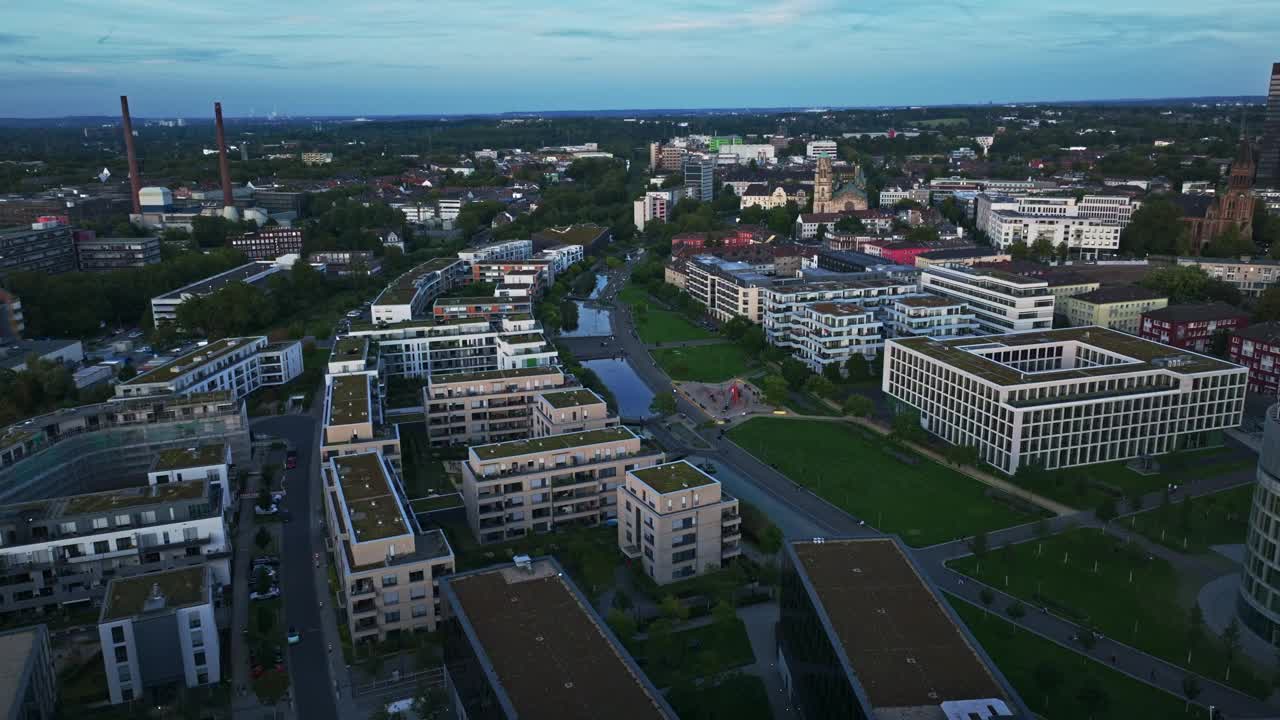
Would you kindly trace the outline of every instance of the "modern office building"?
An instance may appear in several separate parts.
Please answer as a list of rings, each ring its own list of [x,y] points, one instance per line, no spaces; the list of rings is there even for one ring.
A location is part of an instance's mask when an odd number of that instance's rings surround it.
[[[1011,475],[1025,464],[1051,469],[1127,459],[1219,444],[1223,430],[1240,425],[1248,371],[1238,365],[1100,327],[1084,327],[971,338],[895,338],[886,342],[882,389],[887,395],[919,412],[922,426],[952,444],[976,447],[982,460]]]
[[[1218,337],[1225,349],[1228,334],[1249,325],[1249,315],[1238,308],[1223,302],[1171,305],[1158,309],[1144,312],[1141,316],[1138,332],[1140,337],[1174,347],[1202,353],[1210,351]]]
[[[658,584],[665,584],[720,569],[724,563],[741,554],[741,522],[738,500],[725,492],[718,481],[685,460],[655,466],[629,470],[623,483],[618,488],[618,545],[625,556],[640,562],[645,573]]]
[[[446,621],[442,627],[445,669],[452,716],[477,720],[515,720],[519,718],[556,718],[560,720],[596,720],[604,715],[616,720],[677,720],[675,712],[636,664],[623,645],[554,558],[520,558],[514,563],[458,574],[440,582]]]
[[[463,498],[472,532],[481,543],[498,542],[573,525],[594,525],[618,516],[617,490],[627,472],[661,463],[663,454],[622,425],[610,428],[469,447],[463,470]]]
[[[1101,287],[1089,292],[1057,299],[1056,308],[1071,327],[1098,326],[1137,335],[1141,319],[1145,313],[1168,307],[1168,298],[1162,294],[1138,285]]]
[[[59,222],[35,222],[26,227],[0,228],[0,282],[13,273],[26,272],[40,272],[50,275],[76,271],[76,252],[71,228]]]
[[[1052,327],[1055,302],[1047,281],[989,268],[975,268],[964,266],[942,266],[932,265],[921,273],[921,287],[924,291],[967,304],[973,312],[979,334],[996,334],[1032,330],[1048,329]]]
[[[938,295],[919,295],[894,299],[883,314],[886,334],[891,337],[912,337],[917,336],[940,337],[954,337],[974,334],[977,328],[974,314],[964,302]]]
[[[533,398],[532,436],[536,438],[562,434],[587,432],[617,426],[620,422],[619,418],[610,415],[605,400],[591,390],[583,388],[566,389],[543,392]]]
[[[1236,605],[1238,614],[1245,625],[1272,645],[1280,644],[1280,561],[1276,558],[1274,549],[1280,542],[1280,405],[1273,405],[1267,410],[1257,468],[1248,529],[1241,566],[1241,583]]]
[[[432,374],[423,390],[427,434],[432,446],[476,445],[528,438],[533,432],[534,404],[539,394],[566,386],[567,379],[561,370],[554,366],[536,366],[527,368],[473,372]]]
[[[151,301],[152,316],[155,323],[177,323],[177,312],[180,305],[192,299],[208,296],[232,283],[241,282],[261,287],[265,285],[267,279],[276,273],[287,270],[286,266],[270,262],[251,262],[154,297]]]
[[[301,228],[289,227],[266,227],[230,239],[231,247],[244,253],[252,261],[270,261],[288,254],[301,254],[303,250],[303,233]]]
[[[1179,257],[1176,262],[1181,266],[1196,266],[1203,270],[1211,277],[1225,281],[1239,290],[1245,298],[1257,298],[1266,290],[1280,281],[1280,261],[1259,257],[1235,258]]]
[[[372,323],[377,324],[387,324],[410,321],[424,316],[428,307],[435,298],[454,287],[467,281],[468,263],[462,259],[444,257],[434,259],[420,265],[396,278],[375,298],[370,309]]]
[[[838,159],[838,143],[834,140],[813,140],[806,143],[806,159],[811,160],[815,160],[819,158]]]
[[[1232,333],[1227,349],[1228,360],[1248,368],[1248,386],[1250,391],[1270,396],[1280,395],[1280,322],[1255,323]]]
[[[48,627],[42,624],[0,632],[0,685],[0,716],[8,720],[54,720],[57,716],[58,696],[57,677],[54,667]]]
[[[123,269],[143,267],[161,262],[161,242],[158,237],[126,238],[97,237],[93,231],[74,231],[78,271],[84,272],[109,272]]]
[[[703,202],[711,202],[714,197],[715,172],[716,162],[714,157],[703,154],[689,154],[683,159],[684,197]]]
[[[1280,188],[1280,62],[1272,64],[1261,143],[1259,151],[1257,171],[1257,180],[1260,185]]]
[[[434,632],[439,612],[437,589],[439,578],[454,572],[454,554],[441,530],[424,530],[419,524],[398,477],[378,452],[368,452],[331,458],[322,468],[328,542],[336,564],[339,588],[338,603],[343,610],[353,643],[385,640],[391,634],[423,628]]]
[[[221,660],[219,635],[214,613],[215,583],[207,567],[192,567],[113,579],[108,586],[98,625],[98,630],[111,704],[149,699],[146,692],[155,688],[178,686],[193,687],[218,684],[221,680]]]
[[[257,337],[227,338],[209,343],[117,385],[116,396],[122,398],[174,394],[197,394],[224,390],[230,391],[235,399],[241,399],[261,387],[282,385],[299,376],[303,369],[301,342],[269,343],[265,336]]]
[[[966,720],[1033,717],[1017,693],[942,596],[894,538],[820,539],[788,542],[783,550],[779,622],[777,626],[778,665],[784,687],[801,718],[928,718]]]

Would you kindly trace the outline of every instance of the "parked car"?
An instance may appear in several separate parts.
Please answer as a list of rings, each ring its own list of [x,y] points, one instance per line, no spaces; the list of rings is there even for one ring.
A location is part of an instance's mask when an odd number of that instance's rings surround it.
[[[288,644],[292,645],[300,643],[300,633],[292,626],[288,630],[287,638]]]
[[[286,454],[285,465],[286,469],[294,469],[297,465],[297,457],[298,455],[296,450],[289,450]]]
[[[268,591],[261,593],[254,591],[250,593],[250,600],[259,600],[272,599],[280,596],[280,592],[279,587],[273,585]]]
[[[273,515],[278,513],[279,509],[276,504],[272,504],[269,509],[265,509],[255,504],[254,509],[255,515]]]

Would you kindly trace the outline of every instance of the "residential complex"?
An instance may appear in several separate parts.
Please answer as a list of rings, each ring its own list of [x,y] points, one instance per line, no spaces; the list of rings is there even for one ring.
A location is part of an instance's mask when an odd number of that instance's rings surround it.
[[[1057,301],[1057,308],[1066,318],[1069,325],[1074,327],[1089,326],[1099,326],[1131,334],[1138,334],[1142,316],[1146,313],[1168,307],[1168,297],[1140,286],[1108,286],[1081,294],[1062,298]]]
[[[477,319],[492,320],[513,315],[530,315],[533,310],[532,298],[479,296],[481,297],[450,297],[437,299],[432,306],[432,317],[440,321]]]
[[[1174,347],[1203,353],[1212,350],[1216,341],[1225,349],[1229,333],[1245,327],[1249,324],[1249,315],[1238,308],[1223,302],[1198,304],[1172,305],[1142,313],[1138,331],[1140,337]]]
[[[778,662],[784,688],[803,718],[949,718],[978,720],[1033,717],[1015,690],[896,538],[824,539],[788,542],[782,552],[781,613],[777,628]]]
[[[1244,298],[1257,298],[1266,290],[1280,281],[1280,261],[1259,257],[1233,258],[1179,257],[1176,262],[1181,266],[1195,266],[1205,271],[1209,276],[1224,281],[1238,289]]]
[[[544,392],[564,387],[567,379],[561,370],[553,365],[536,367],[470,372],[432,374],[423,390],[427,432],[432,445],[476,445],[530,437],[533,430],[533,407],[538,396]]]
[[[761,288],[772,280],[745,263],[727,261],[711,255],[700,255],[691,259],[686,265],[685,289],[695,301],[704,306],[709,314],[718,321],[725,322],[735,317],[742,317],[756,324],[761,323],[763,310]]]
[[[112,580],[107,587],[98,625],[98,633],[111,703],[117,704],[145,698],[147,689],[168,686],[193,687],[218,684],[221,680],[221,647],[214,613],[215,583],[206,567],[189,567]]]
[[[467,249],[459,252],[456,257],[469,264],[473,264],[481,262],[496,262],[530,260],[533,256],[533,242],[529,240],[511,240]]]
[[[463,468],[462,492],[470,527],[480,543],[499,542],[533,533],[546,532],[567,525],[593,525],[618,516],[617,489],[628,471],[655,465],[663,459],[662,453],[647,444],[626,427],[615,427],[470,447]]]
[[[533,398],[533,418],[532,437],[542,437],[572,433],[580,433],[613,427],[621,423],[618,417],[610,416],[605,400],[594,392],[584,388],[572,388],[562,390],[544,391]]]
[[[357,643],[386,639],[388,634],[423,628],[434,632],[440,607],[436,587],[440,578],[454,571],[454,554],[441,530],[422,530],[395,473],[377,451],[330,458],[322,467],[323,487],[328,543],[336,564],[339,606],[344,609],[350,638]]]
[[[1236,330],[1231,334],[1227,347],[1228,360],[1248,368],[1248,386],[1250,391],[1270,396],[1280,395],[1280,322],[1265,322],[1251,325],[1242,329]]]
[[[478,372],[492,370],[539,367],[558,364],[558,354],[542,335],[540,325],[529,315],[512,315],[490,322],[483,319],[460,319],[438,323],[429,320],[401,322],[382,326],[352,325],[347,337],[365,337],[376,347],[384,377],[425,377],[430,374],[456,372]]]
[[[76,253],[71,228],[58,222],[35,222],[26,227],[0,228],[0,281],[10,274],[22,272],[41,272],[48,275],[76,271]]]
[[[47,625],[39,624],[0,632],[0,688],[0,715],[7,720],[53,720],[57,717],[58,685],[54,664],[54,654],[50,645],[50,634]]]
[[[1055,302],[1047,281],[992,269],[961,266],[942,266],[932,265],[921,272],[921,286],[924,291],[965,303],[973,313],[979,334],[995,334],[1031,330],[1048,329],[1052,327]]]
[[[458,259],[445,257],[428,261],[403,274],[392,282],[375,298],[370,309],[372,323],[377,324],[390,324],[409,321],[422,316],[435,298],[459,284],[466,282],[467,263]]]
[[[158,237],[126,238],[97,237],[92,231],[76,231],[74,235],[78,270],[82,272],[107,272],[130,268],[138,268],[161,262],[161,243]]]
[[[195,394],[227,390],[238,400],[264,386],[282,385],[299,376],[303,369],[301,341],[270,344],[265,336],[257,337],[227,338],[209,343],[117,385],[115,391],[117,397],[125,398],[169,394]]]
[[[554,558],[518,558],[515,563],[459,574],[441,582],[446,622],[443,628],[444,664],[451,704],[457,717],[515,720],[519,718],[558,718],[562,720],[595,720],[605,714],[615,720],[676,720],[676,714],[638,666],[593,607]]]
[[[303,250],[303,233],[301,228],[287,227],[266,227],[230,239],[231,247],[242,252],[251,260],[272,260],[288,254],[301,254]]]
[[[398,464],[401,454],[401,442],[397,425],[385,422],[381,387],[375,371],[325,375],[325,400],[322,431],[321,458],[324,462],[335,456],[372,451],[376,451],[394,465]]]
[[[976,447],[982,459],[1010,475],[1026,464],[1052,469],[1160,454],[1219,443],[1222,430],[1237,427],[1241,422],[1247,370],[1234,364],[1100,327],[1085,327],[972,338],[906,338],[886,342],[882,389],[887,395],[919,412],[922,426],[953,444]]]
[[[720,569],[725,562],[741,553],[741,520],[737,499],[724,492],[719,481],[684,460],[627,471],[624,483],[618,487],[618,543],[624,555],[641,563],[646,574],[660,585]]]
[[[232,283],[241,282],[257,286],[264,286],[267,279],[276,273],[284,271],[288,267],[272,262],[251,262],[151,298],[151,306],[153,321],[157,324],[178,322],[178,308],[184,303],[190,300],[208,296]]]
[[[975,316],[966,303],[946,297],[933,295],[917,295],[893,299],[884,314],[885,325],[890,336],[897,337],[927,336],[932,337],[954,337],[974,334],[977,329]]]

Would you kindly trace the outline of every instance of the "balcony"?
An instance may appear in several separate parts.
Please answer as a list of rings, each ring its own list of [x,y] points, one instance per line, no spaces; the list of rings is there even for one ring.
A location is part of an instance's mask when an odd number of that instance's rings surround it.
[[[363,599],[352,605],[350,611],[352,616],[365,615],[378,612],[378,607],[376,602],[371,599]]]
[[[639,547],[635,545],[625,545],[620,548],[622,553],[629,559],[637,559],[641,557],[641,551]]]
[[[355,584],[351,587],[348,595],[353,598],[372,594],[375,592],[375,588],[372,582],[363,582]]]
[[[580,471],[570,474],[556,475],[551,477],[551,483],[555,487],[578,485],[586,483],[594,483],[597,479],[594,473],[587,471]]]

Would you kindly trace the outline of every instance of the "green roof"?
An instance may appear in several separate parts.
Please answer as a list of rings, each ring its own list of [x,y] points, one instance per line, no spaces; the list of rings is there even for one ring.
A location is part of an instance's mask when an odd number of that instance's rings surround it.
[[[333,375],[329,415],[329,425],[339,425],[366,422],[370,420],[369,411],[369,376],[365,374]]]
[[[561,373],[561,370],[556,366],[540,366],[536,367],[488,371],[447,373],[429,376],[429,385],[433,385],[464,382],[475,382],[496,381],[511,378],[520,378]]]
[[[462,261],[455,257],[441,257],[421,264],[403,274],[390,283],[376,299],[373,304],[380,305],[406,304],[412,301],[418,290],[418,280],[429,273],[442,271],[453,265]]]
[[[166,503],[179,500],[205,497],[205,483],[202,479],[181,482],[161,484],[153,486],[132,487],[123,489],[75,496],[67,498],[64,514],[73,515],[110,511],[123,508]]]
[[[631,471],[630,473],[660,494],[665,494],[682,490],[709,485],[716,483],[714,479],[684,460]]]
[[[379,453],[362,453],[334,458],[333,462],[337,468],[339,482],[350,518],[352,535],[356,543],[408,534],[409,530]]]
[[[509,344],[524,344],[541,342],[545,342],[545,337],[540,333],[520,333],[511,335],[499,335],[500,339]]]
[[[185,568],[144,574],[114,579],[107,590],[101,621],[117,620],[142,614],[154,588],[158,587],[165,599],[164,608],[169,609],[201,604],[208,599],[208,591],[206,587],[207,569],[203,564]]]
[[[153,466],[152,471],[164,471],[192,467],[198,467],[222,464],[226,461],[225,445],[221,443],[215,443],[192,448],[177,448],[165,450],[158,453]]]
[[[633,432],[624,427],[609,428],[576,433],[570,433],[545,437],[476,446],[469,448],[479,461],[485,461],[516,457],[524,455],[560,451],[578,447],[621,441],[638,438]]]
[[[342,336],[335,344],[332,351],[330,360],[334,362],[358,360],[363,360],[367,354],[367,350],[369,341],[367,337],[361,336]]]
[[[238,349],[259,338],[255,337],[245,338],[224,338],[195,349],[147,372],[125,381],[123,385],[132,385],[167,382],[184,373],[192,371]],[[180,367],[182,371],[175,371]]]
[[[542,394],[541,397],[554,408],[561,409],[586,405],[604,403],[603,399],[590,390],[584,389],[573,389]]]

